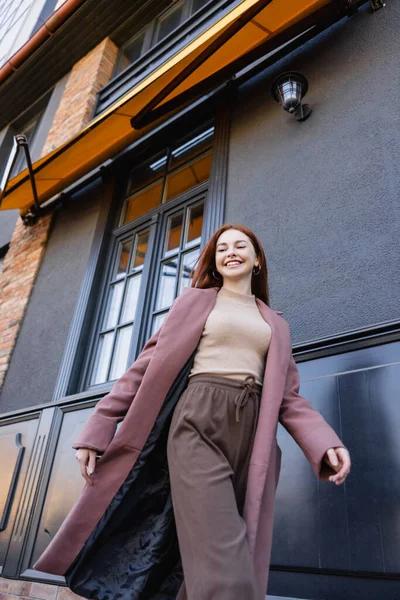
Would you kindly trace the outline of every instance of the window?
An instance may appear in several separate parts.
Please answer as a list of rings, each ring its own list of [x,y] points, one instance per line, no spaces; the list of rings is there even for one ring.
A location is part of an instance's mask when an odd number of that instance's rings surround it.
[[[43,113],[37,115],[25,125],[18,126],[14,124],[13,128],[14,130],[14,135],[19,134],[25,135],[29,145],[30,150],[32,148],[33,142]],[[25,154],[22,149],[20,149],[16,161],[12,170],[10,174],[10,178],[12,178],[20,172],[27,167],[26,159]]]
[[[153,47],[165,38],[191,16],[211,0],[180,0],[175,2],[170,7],[151,21],[122,47],[115,74],[119,74]]]
[[[40,156],[60,98],[63,86],[57,83],[56,88],[47,94],[23,113],[0,134],[0,181],[4,174],[8,169],[13,154],[14,138],[17,134],[22,134],[26,136],[29,146],[31,158],[34,163]],[[9,180],[27,167],[26,162],[24,149],[20,148],[12,170],[9,176]]]
[[[58,0],[0,0],[0,68],[8,58],[22,47],[25,42],[29,39],[52,13],[56,6]]]
[[[91,352],[87,353],[87,363],[83,377],[83,387],[90,387],[119,378],[137,353],[140,337],[148,338],[160,327],[173,301],[191,281],[191,272],[200,251],[206,185],[210,171],[214,128],[211,124],[189,135],[133,167],[127,178],[123,201],[111,244],[107,275],[95,325]]]

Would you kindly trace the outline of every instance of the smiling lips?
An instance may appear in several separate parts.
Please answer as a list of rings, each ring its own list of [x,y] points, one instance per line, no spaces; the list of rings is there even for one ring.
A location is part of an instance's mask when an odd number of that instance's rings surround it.
[[[241,261],[236,261],[236,260],[234,261],[228,261],[226,264],[225,262],[225,266],[229,266],[233,265],[234,266],[242,264]]]

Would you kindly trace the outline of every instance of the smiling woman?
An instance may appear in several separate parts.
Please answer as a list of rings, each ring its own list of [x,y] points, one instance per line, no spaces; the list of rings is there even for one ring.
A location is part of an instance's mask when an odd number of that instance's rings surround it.
[[[35,568],[65,575],[69,586],[77,593],[97,600],[139,598],[187,599],[265,600],[272,536],[275,492],[279,477],[281,452],[275,439],[279,420],[300,446],[320,479],[342,484],[350,469],[349,453],[331,427],[299,393],[299,376],[292,354],[289,326],[260,296],[269,301],[265,253],[256,235],[247,226],[227,224],[219,228],[205,245],[191,283],[173,303],[162,326],[147,343],[139,357],[99,403],[74,444],[83,477],[89,484]],[[223,283],[216,286],[217,267]],[[96,465],[96,453],[103,454]],[[124,419],[116,434],[116,424]]]

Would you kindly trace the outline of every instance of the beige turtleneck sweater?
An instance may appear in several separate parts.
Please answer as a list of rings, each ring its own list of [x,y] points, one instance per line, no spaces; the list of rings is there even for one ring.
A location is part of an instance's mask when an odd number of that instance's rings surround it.
[[[215,306],[210,313],[205,324],[189,377],[197,374],[204,373],[244,380],[247,375],[254,375],[257,382],[262,384],[264,375],[266,355],[269,347],[271,336],[271,329],[261,315],[255,300],[255,295],[249,295],[238,293],[222,287],[218,292]]]

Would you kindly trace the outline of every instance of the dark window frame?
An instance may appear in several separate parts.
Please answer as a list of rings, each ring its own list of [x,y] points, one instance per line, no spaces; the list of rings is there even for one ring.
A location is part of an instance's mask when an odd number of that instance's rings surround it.
[[[115,78],[142,58],[165,40],[172,38],[178,29],[187,23],[188,19],[195,16],[212,3],[213,0],[206,0],[204,6],[194,12],[193,9],[194,0],[177,0],[165,8],[148,22],[144,25],[120,47],[118,57],[114,69],[112,78]],[[162,20],[166,18],[176,9],[178,5],[182,5],[182,12],[179,25],[172,31],[156,42],[157,32]],[[140,56],[134,61],[127,68],[120,71],[120,65],[125,51],[140,34],[145,33],[142,49]]]
[[[203,217],[203,235],[205,241],[223,223],[225,204],[231,105],[229,96],[222,92],[217,98],[194,106],[173,117],[150,134],[121,153],[109,167],[102,170],[101,174],[104,184],[100,211],[89,256],[87,267],[82,284],[53,395],[52,402],[67,401],[101,396],[110,391],[112,384],[108,382],[82,392],[82,365],[86,358],[89,340],[93,329],[97,300],[108,266],[107,261],[110,237],[118,222],[121,201],[126,183],[126,173],[131,166],[133,152],[139,162],[140,154],[144,155],[149,147],[160,148],[165,147],[174,136],[177,129],[188,130],[213,119],[215,128],[213,143],[213,157]],[[148,338],[148,330],[140,332],[137,347],[139,351]],[[136,221],[137,225],[144,224],[146,220],[157,219],[155,214],[147,213]],[[185,199],[183,195],[166,203],[165,207],[171,207]],[[144,317],[148,327],[150,328],[148,317]],[[150,298],[145,297],[145,307]],[[200,251],[204,243],[202,239]],[[199,186],[198,191],[203,191]]]
[[[178,27],[136,60],[119,74],[115,74],[110,81],[98,93],[93,117],[97,116],[109,107],[122,96],[188,44],[195,37],[207,29],[217,20],[241,2],[239,0],[211,0],[184,21]],[[135,35],[144,30],[142,26]]]
[[[0,183],[7,165],[8,159],[13,147],[14,136],[22,132],[23,128],[27,126],[32,120],[37,119],[32,138],[29,144],[32,162],[39,159],[51,127],[54,121],[55,114],[63,94],[68,76],[68,75],[60,80],[54,87],[49,90],[15,119],[3,132],[3,134],[0,138]],[[13,170],[12,177],[18,173]]]
[[[115,200],[116,208],[113,218],[113,224],[108,243],[108,254],[104,264],[102,280],[98,288],[97,296],[102,298],[98,301],[86,347],[87,349],[77,385],[78,393],[102,388],[110,385],[111,379],[103,383],[91,384],[90,380],[92,376],[96,356],[99,333],[106,308],[107,295],[113,278],[111,272],[115,267],[118,253],[121,242],[147,229],[149,230],[149,239],[146,253],[148,257],[142,271],[142,281],[139,294],[137,312],[141,315],[139,319],[135,319],[128,356],[128,363],[132,363],[137,355],[141,346],[149,338],[152,325],[149,314],[150,308],[155,301],[149,290],[155,288],[158,280],[161,261],[156,255],[159,251],[160,238],[165,234],[162,224],[165,219],[164,215],[196,203],[202,197],[205,204],[209,180],[201,183],[170,200],[163,202],[143,215],[125,224],[121,224],[120,217],[123,213],[127,198],[125,191],[129,185],[130,171],[122,176],[117,198]],[[164,186],[169,174],[173,173],[183,167],[184,163],[164,173]],[[199,127],[193,127],[194,134],[200,129],[205,129],[212,123],[208,121]],[[210,152],[210,148],[194,154],[198,158]],[[170,162],[172,145],[170,142],[168,159]],[[159,147],[155,146],[154,153],[149,153],[149,157],[157,153]],[[195,158],[191,157],[186,163],[190,164]],[[153,311],[161,313],[165,310]],[[125,163],[130,163],[128,158]]]

